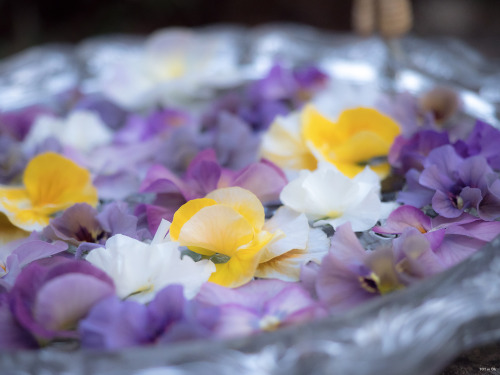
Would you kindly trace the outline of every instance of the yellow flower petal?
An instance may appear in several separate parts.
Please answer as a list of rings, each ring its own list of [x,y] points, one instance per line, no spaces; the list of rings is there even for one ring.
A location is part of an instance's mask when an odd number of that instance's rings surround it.
[[[72,161],[62,156],[52,152],[48,152],[37,156],[30,161],[24,173],[23,181],[28,195],[34,208],[44,208],[47,214],[56,212],[64,209],[76,203],[80,203],[84,202],[94,206],[97,204],[97,190],[92,186],[90,173],[86,169],[82,168]]]
[[[338,120],[338,124],[340,128],[345,128],[349,137],[361,131],[369,131],[376,134],[390,144],[394,141],[394,139],[400,132],[400,128],[398,124],[388,116],[383,114],[372,108],[355,108],[342,112]]]
[[[182,206],[175,212],[170,229],[170,236],[173,241],[178,241],[179,236],[181,229],[186,222],[195,214],[203,208],[217,204],[217,202],[212,199],[203,198],[199,199],[194,199],[189,201]]]
[[[265,214],[263,206],[259,199],[254,194],[247,190],[239,187],[229,187],[215,190],[208,194],[205,198],[213,199],[218,203],[232,208],[245,218],[256,230],[260,230],[264,224],[265,220]]]
[[[186,246],[195,251],[200,252],[200,248],[208,252],[219,253],[232,257],[238,248],[252,241],[254,235],[254,231],[250,223],[241,215],[231,208],[223,205],[216,205],[203,208],[197,212],[182,226],[178,237],[178,241],[182,246]]]
[[[227,287],[238,287],[250,281],[254,275],[260,260],[260,255],[262,250],[274,237],[272,233],[262,231],[254,239],[251,243],[244,247],[237,250],[228,262],[223,264],[216,264],[216,272],[211,275],[209,281]]]

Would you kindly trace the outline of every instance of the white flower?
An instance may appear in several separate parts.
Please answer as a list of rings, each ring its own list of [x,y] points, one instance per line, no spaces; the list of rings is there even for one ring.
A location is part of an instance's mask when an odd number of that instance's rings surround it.
[[[63,146],[68,146],[74,149],[85,153],[90,151],[97,147],[110,143],[112,138],[112,132],[102,121],[98,115],[90,111],[84,110],[79,110],[70,114],[67,119],[62,119],[44,115],[37,118],[24,142],[25,148],[32,149],[37,143],[50,137],[57,139]]]
[[[114,280],[117,294],[121,298],[128,298],[139,302],[146,303],[152,300],[157,292],[166,286],[172,284],[182,284],[186,298],[193,298],[203,283],[207,281],[211,274],[215,270],[215,266],[210,260],[204,260],[197,262],[187,256],[182,257],[178,247],[178,243],[168,241],[162,242],[154,241],[150,245],[123,235],[116,235],[107,240],[105,248],[93,249],[85,259],[105,272]]]
[[[282,191],[280,198],[283,204],[298,212],[305,213],[309,220],[314,221],[314,226],[330,224],[334,229],[346,222],[350,222],[354,231],[362,231],[367,230],[374,226],[379,219],[386,217],[390,211],[386,205],[380,201],[380,182],[378,176],[368,167],[351,179],[342,174],[334,165],[324,162],[320,162],[318,169],[312,172],[305,170],[300,172],[299,177],[288,184]]]
[[[272,218],[265,223],[264,229],[272,233],[282,232],[282,236],[277,236],[277,240],[268,244],[264,250],[258,267],[255,276],[263,278],[275,278],[287,281],[298,281],[300,277],[300,267],[310,261],[319,263],[329,250],[330,242],[325,233],[320,229],[310,227],[306,216],[296,212],[286,207],[280,207]]]
[[[225,35],[208,32],[200,34],[184,29],[170,29],[157,32],[148,38],[143,49],[112,65],[103,76],[102,87],[103,92],[113,101],[130,110],[147,108],[157,104],[170,105],[178,99],[202,96],[208,92],[202,90],[211,87],[221,87],[233,85],[241,81],[242,76],[238,70],[238,58],[231,35]]]

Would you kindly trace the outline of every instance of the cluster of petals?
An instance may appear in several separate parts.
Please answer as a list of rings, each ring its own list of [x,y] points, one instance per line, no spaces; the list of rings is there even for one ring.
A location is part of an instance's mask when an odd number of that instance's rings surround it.
[[[332,163],[344,174],[349,177],[353,177],[364,169],[367,164],[382,178],[386,177],[390,171],[390,166],[386,159],[393,141],[400,132],[399,125],[389,117],[372,108],[358,108],[348,109],[342,112],[335,122],[324,116],[312,105],[308,105],[298,114],[293,114],[286,118],[278,117],[265,135],[262,142],[261,154],[283,168],[298,170],[303,169],[316,170],[318,159]]]

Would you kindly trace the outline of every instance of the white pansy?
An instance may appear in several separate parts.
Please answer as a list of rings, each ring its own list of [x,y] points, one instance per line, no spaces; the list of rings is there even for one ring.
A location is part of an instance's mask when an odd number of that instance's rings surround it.
[[[321,229],[310,228],[306,215],[294,211],[286,207],[282,207],[277,210],[275,214],[264,226],[264,230],[274,233],[281,232],[281,235],[276,236],[276,240],[267,245],[262,254],[255,276],[263,278],[275,278],[287,281],[298,281],[300,277],[300,267],[310,261],[320,263],[322,259],[329,249],[330,242],[326,235]]]
[[[114,280],[117,294],[120,298],[126,298],[144,303],[151,301],[159,290],[171,284],[179,284],[183,286],[186,298],[194,298],[202,284],[207,281],[210,276],[215,270],[215,266],[210,260],[202,260],[198,262],[187,256],[181,257],[178,243],[169,241],[160,241],[158,235],[156,241],[148,244],[123,235],[116,235],[107,240],[105,248],[93,249],[85,259],[105,272]],[[162,240],[164,236],[160,236]]]
[[[350,222],[354,231],[362,231],[367,230],[374,226],[378,220],[386,217],[393,206],[388,207],[380,201],[380,182],[378,176],[368,167],[351,179],[345,176],[333,164],[321,162],[315,171],[301,171],[298,178],[290,182],[282,191],[280,198],[283,204],[296,211],[303,213],[317,226],[330,224],[334,229],[346,222]]]
[[[238,56],[234,47],[235,40],[232,35],[222,35],[212,32],[198,33],[185,29],[178,28],[158,31],[147,39],[144,48],[122,60],[108,66],[101,83],[103,92],[113,101],[130,110],[148,108],[157,104],[170,105],[181,99],[210,95],[210,88],[230,86],[239,83],[243,77],[238,67]]]
[[[99,146],[110,143],[112,139],[112,131],[105,125],[97,114],[93,112],[85,110],[78,110],[71,113],[66,119],[62,119],[46,115],[43,115],[37,118],[24,142],[26,149],[32,149],[37,143],[50,137],[57,139],[63,146],[69,146],[76,150],[83,152],[88,152]]]

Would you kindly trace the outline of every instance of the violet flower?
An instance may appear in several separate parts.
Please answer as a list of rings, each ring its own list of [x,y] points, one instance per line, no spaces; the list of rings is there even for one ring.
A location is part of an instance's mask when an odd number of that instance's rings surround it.
[[[204,284],[195,300],[220,307],[221,317],[215,329],[216,335],[220,337],[231,337],[265,331],[271,331],[278,328],[311,320],[325,315],[324,309],[313,300],[307,291],[298,284],[271,279],[267,280],[254,280],[238,288],[232,289],[211,283]]]
[[[497,171],[500,171],[500,153],[497,146],[500,144],[500,131],[488,124],[478,119],[474,128],[465,141],[459,141],[454,145],[456,150],[462,157],[466,158],[471,156],[480,155],[486,159],[490,167]]]
[[[40,240],[36,232],[27,238],[11,242],[5,245],[0,248],[0,287],[9,290],[14,283],[17,277],[23,268],[32,262],[41,259],[48,258],[54,255],[64,252],[68,247],[65,243],[58,241],[50,244]]]
[[[49,340],[57,338],[77,338],[78,334],[74,330],[79,320],[86,316],[90,309],[101,300],[114,294],[114,286],[112,280],[103,272],[85,261],[73,260],[62,257],[54,257],[49,259],[34,262],[25,267],[19,275],[12,289],[9,293],[9,300],[12,313],[21,326],[39,339],[44,340]]]
[[[86,348],[99,349],[118,349],[140,345],[181,341],[183,340],[207,338],[211,336],[219,317],[219,309],[196,301],[187,301],[184,297],[182,287],[178,285],[171,285],[163,289],[158,293],[153,301],[146,305],[132,301],[122,301],[115,296],[108,297],[93,307],[87,317],[80,322],[79,329],[82,339],[82,346]]]
[[[327,81],[327,75],[314,66],[292,69],[287,68],[277,63],[270,70],[267,76],[255,82],[239,93],[234,92],[230,93],[216,101],[213,106],[205,113],[203,121],[204,125],[210,127],[215,123],[220,112],[228,112],[237,116],[250,125],[253,130],[257,131],[266,130],[277,115],[285,115],[298,108],[312,97],[317,92],[325,86]]]
[[[431,151],[424,162],[424,168],[420,174],[413,169],[406,174],[408,182],[407,189],[399,194],[398,200],[403,203],[422,207],[432,202],[432,208],[439,214],[448,218],[457,218],[464,212],[476,213],[482,220],[494,220],[500,216],[500,181],[483,156],[477,155],[465,159],[459,156],[451,145],[444,145]]]
[[[363,302],[385,293],[400,289],[405,286],[400,278],[396,269],[396,261],[395,256],[391,248],[381,248],[370,252],[366,252],[352,230],[349,222],[338,228],[333,237],[330,252],[324,257],[316,278],[316,289],[319,299],[329,307],[331,312],[343,312]]]
[[[107,239],[116,234],[122,234],[135,239],[139,239],[139,235],[137,229],[137,217],[127,212],[127,204],[117,201],[110,204],[106,205],[100,213],[94,208],[86,203],[78,203],[65,210],[62,215],[51,220],[48,226],[44,228],[43,235],[50,240],[60,240],[77,247],[85,243],[85,249],[89,250],[96,247],[100,247],[104,245]]]
[[[435,255],[438,262],[442,265],[441,270],[455,265],[477,251],[500,234],[500,222],[496,221],[485,221],[481,219],[465,213],[455,219],[451,219],[440,216],[431,219],[418,208],[411,206],[402,206],[391,213],[383,226],[374,227],[373,229],[376,233],[385,234],[403,234],[409,228],[415,229],[422,233],[429,242],[431,250]]]
[[[251,164],[238,171],[229,170],[220,166],[216,158],[214,151],[209,149],[201,152],[195,157],[189,166],[183,178],[179,178],[172,172],[160,165],[156,165],[151,168],[142,184],[140,191],[144,193],[156,193],[156,198],[152,204],[139,207],[135,214],[145,211],[151,233],[155,233],[160,223],[162,218],[172,221],[173,215],[178,208],[189,200],[203,197],[213,190],[225,187],[238,186],[251,191],[264,203],[278,202],[280,192],[286,184],[286,178],[282,171],[272,163],[265,160]]]
[[[395,173],[402,175],[406,174],[411,169],[415,169],[421,172],[424,168],[423,163],[431,151],[440,146],[450,144],[448,134],[444,132],[437,132],[433,130],[423,130],[416,133],[409,138],[400,135],[395,140],[389,152],[388,159]]]
[[[2,351],[26,349],[35,349],[39,346],[35,338],[16,321],[10,309],[8,294],[0,294],[0,348]]]
[[[29,132],[36,118],[41,114],[47,115],[53,113],[49,109],[37,106],[33,106],[9,112],[0,113],[0,134],[8,135],[18,141],[22,141]]]

